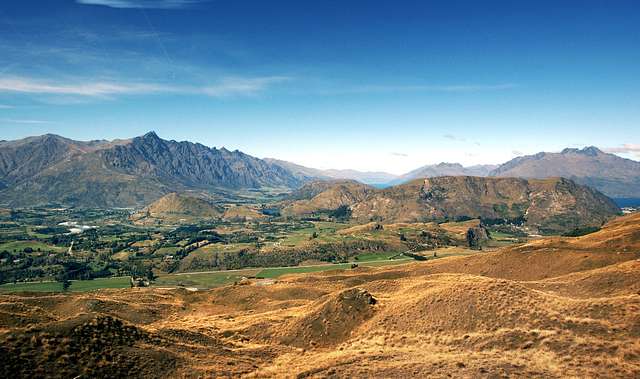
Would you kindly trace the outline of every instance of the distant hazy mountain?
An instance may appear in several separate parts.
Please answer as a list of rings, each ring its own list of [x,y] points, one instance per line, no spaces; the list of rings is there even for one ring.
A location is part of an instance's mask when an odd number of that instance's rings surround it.
[[[497,165],[477,165],[465,167],[458,163],[447,163],[443,162],[438,164],[422,166],[403,175],[392,181],[390,184],[401,184],[417,178],[426,178],[442,176],[479,176],[481,177],[488,176],[489,172],[497,168]]]
[[[342,170],[336,169],[330,169],[324,170],[306,167],[291,162],[270,158],[265,158],[265,161],[278,165],[294,173],[298,178],[303,180],[314,179],[340,179],[355,180],[367,184],[382,184],[387,183],[397,178],[399,176],[384,172],[365,172],[347,169]]]
[[[279,166],[291,172],[294,176],[300,180],[330,179],[332,178],[325,174],[323,170],[312,168],[307,167],[290,162],[282,160],[271,158],[264,158],[264,162],[265,161],[273,165]]]
[[[365,185],[345,182],[332,184],[311,197],[291,201],[283,206],[282,213],[286,215],[307,215],[336,208],[340,206],[349,206],[354,219],[363,222],[374,220],[389,222],[402,222],[429,221],[446,219],[453,220],[469,217],[473,218],[521,220],[532,232],[549,233],[561,233],[587,226],[599,226],[619,212],[617,206],[606,196],[585,186],[578,185],[570,180],[561,178],[543,179],[498,178],[459,176],[441,176],[427,179],[416,179],[404,184],[383,189],[376,189]],[[313,195],[316,191],[310,190],[308,195]]]
[[[596,189],[611,197],[620,198],[640,198],[640,162],[622,158],[613,154],[605,153],[593,146],[582,149],[567,148],[559,153],[551,153],[543,152],[533,155],[518,157],[501,165],[490,173],[491,176],[532,178],[563,177],[569,178],[578,183],[584,184]]]
[[[26,138],[21,140],[0,142],[0,203],[15,206],[28,206],[49,203],[57,203],[65,205],[105,207],[114,206],[135,206],[149,203],[170,192],[181,191],[188,189],[214,190],[218,188],[231,189],[270,187],[297,187],[302,184],[300,179],[284,168],[240,152],[206,147],[198,143],[169,141],[161,139],[154,132],[129,140],[80,142],[53,135]]]

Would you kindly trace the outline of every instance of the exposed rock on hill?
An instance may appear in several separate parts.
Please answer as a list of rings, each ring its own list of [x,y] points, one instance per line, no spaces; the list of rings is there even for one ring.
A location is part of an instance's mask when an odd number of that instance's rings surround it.
[[[481,225],[469,228],[466,233],[466,239],[468,246],[472,249],[480,249],[485,242],[489,240],[489,234],[486,228]]]
[[[608,196],[619,198],[640,198],[640,162],[619,157],[613,154],[605,153],[592,146],[581,149],[566,148],[559,153],[543,152],[533,155],[518,157],[501,165],[490,173],[489,176],[535,178],[564,177],[599,190]]]

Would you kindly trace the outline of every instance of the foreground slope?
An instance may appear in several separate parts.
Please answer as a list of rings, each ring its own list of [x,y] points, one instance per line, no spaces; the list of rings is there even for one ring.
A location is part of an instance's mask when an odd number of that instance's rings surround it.
[[[634,377],[640,376],[640,251],[640,214],[633,214],[612,221],[599,232],[576,238],[550,238],[492,252],[377,269],[367,268],[288,277],[276,282],[258,281],[200,292],[162,289],[106,290],[81,294],[20,294],[0,296],[0,355],[2,376],[91,376],[178,377],[191,376],[302,377]]]

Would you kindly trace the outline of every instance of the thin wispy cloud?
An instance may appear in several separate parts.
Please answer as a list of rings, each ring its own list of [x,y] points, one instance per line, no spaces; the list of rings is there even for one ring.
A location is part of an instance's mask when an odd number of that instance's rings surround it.
[[[640,144],[623,144],[623,145],[616,147],[605,148],[602,150],[608,153],[621,154],[629,154],[640,158]]]
[[[506,90],[516,88],[517,85],[509,83],[504,84],[488,85],[402,85],[396,86],[374,85],[364,86],[355,88],[356,91],[367,92],[472,92],[489,91]]]
[[[455,141],[462,142],[466,141],[467,140],[463,137],[458,136],[451,134],[444,134],[443,137],[447,139]]]
[[[119,95],[166,94],[201,95],[215,97],[254,96],[266,90],[272,85],[288,80],[289,77],[277,76],[269,77],[245,78],[230,77],[224,78],[213,84],[200,86],[181,86],[152,83],[120,82],[91,82],[71,84],[66,84],[55,82],[46,82],[30,78],[19,77],[7,78],[0,78],[0,93],[5,92],[48,95],[59,95],[89,97],[103,97],[107,98]]]
[[[14,78],[0,78],[0,92],[11,92],[41,94],[90,96],[106,96],[120,94],[148,93],[159,92],[164,89],[160,86],[151,84],[137,83],[124,84],[104,82],[100,82],[81,84],[63,84],[52,82],[45,82],[27,78],[18,77]]]
[[[365,94],[415,92],[465,93],[511,90],[518,87],[518,84],[508,83],[501,84],[481,85],[372,85],[350,86],[343,85],[336,88],[323,89],[317,92],[324,95],[347,94]]]
[[[392,152],[390,153],[392,156],[403,157],[408,157],[409,155],[404,153],[396,152]]]
[[[224,79],[218,84],[205,87],[201,90],[204,94],[215,97],[242,96],[251,96],[256,95],[265,90],[271,85],[290,80],[290,77],[278,76],[272,76],[274,77],[250,78],[228,78]]]
[[[77,4],[90,5],[96,5],[122,9],[182,9],[191,7],[200,3],[205,2],[204,0],[77,0]]]
[[[49,124],[53,124],[56,122],[44,120],[26,119],[0,119],[0,122],[3,123],[17,124],[38,125]]]
[[[0,104],[0,109],[12,109],[16,107],[13,106],[4,104]]]
[[[518,150],[512,150],[512,154],[517,156],[521,156],[524,155],[523,152],[522,152]]]

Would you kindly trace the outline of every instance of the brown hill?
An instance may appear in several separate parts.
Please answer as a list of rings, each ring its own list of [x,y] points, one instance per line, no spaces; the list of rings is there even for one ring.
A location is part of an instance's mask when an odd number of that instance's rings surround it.
[[[529,180],[514,178],[487,178],[458,176],[454,177],[439,177],[415,180],[405,184],[380,190],[353,183],[341,183],[329,186],[325,183],[326,189],[307,200],[298,200],[284,207],[283,214],[303,215],[336,208],[342,205],[350,206],[353,218],[361,222],[372,220],[391,222],[408,222],[438,220],[453,220],[467,218],[500,219],[521,222],[534,233],[560,233],[587,226],[600,226],[619,211],[615,204],[605,196],[587,187],[578,185],[567,179],[557,178],[541,180]]]
[[[344,205],[351,206],[351,205],[367,199],[369,195],[375,192],[374,188],[364,184],[354,181],[336,181],[334,182],[316,182],[305,185],[294,194],[295,198],[308,199],[293,202],[283,208],[281,213],[284,215],[299,215],[310,214],[317,211],[332,210]]]
[[[254,220],[263,219],[267,217],[267,216],[259,211],[259,210],[249,206],[243,205],[232,205],[226,208],[222,217],[225,219],[242,220]]]
[[[172,219],[184,217],[195,218],[216,218],[221,217],[223,213],[223,209],[194,194],[180,193],[170,193],[157,200],[149,205],[132,217],[135,220],[139,220],[151,218],[156,219]]]

